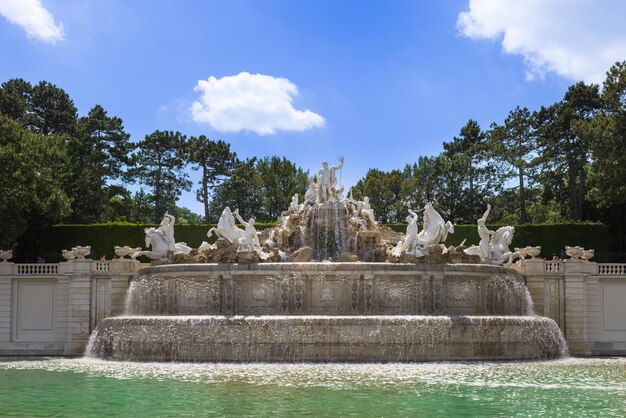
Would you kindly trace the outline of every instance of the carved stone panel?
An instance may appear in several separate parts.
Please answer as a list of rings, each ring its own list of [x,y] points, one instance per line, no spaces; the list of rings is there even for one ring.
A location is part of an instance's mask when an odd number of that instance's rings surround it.
[[[348,312],[345,308],[351,307],[351,303],[346,303],[346,297],[351,296],[352,292],[347,291],[351,280],[342,277],[330,276],[319,276],[312,279],[310,285],[310,298],[309,300],[311,313],[341,313]]]
[[[373,284],[378,313],[385,314],[412,314],[416,312],[417,289],[415,277],[407,276],[388,276],[384,277],[376,277]]]
[[[467,278],[446,277],[445,283],[446,291],[446,296],[445,303],[447,311],[452,314],[469,315],[479,313],[475,310],[477,309],[479,296],[476,282]]]

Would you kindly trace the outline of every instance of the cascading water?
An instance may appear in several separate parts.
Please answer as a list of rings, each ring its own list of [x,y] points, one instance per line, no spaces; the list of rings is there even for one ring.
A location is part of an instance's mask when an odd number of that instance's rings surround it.
[[[373,263],[268,263],[255,265],[166,265],[142,269],[130,285],[124,317],[104,319],[92,335],[87,351],[90,356],[123,360],[168,361],[401,361],[556,358],[567,354],[567,347],[557,325],[552,320],[532,315],[532,302],[526,288],[518,275],[501,267],[482,265],[420,265]]]
[[[305,218],[303,234],[305,245],[313,248],[314,259],[318,261],[330,260],[335,261],[340,260],[342,253],[349,251],[351,249],[347,231],[348,225],[348,218],[345,207],[342,203],[336,202],[330,202],[321,205],[309,206],[305,214]]]

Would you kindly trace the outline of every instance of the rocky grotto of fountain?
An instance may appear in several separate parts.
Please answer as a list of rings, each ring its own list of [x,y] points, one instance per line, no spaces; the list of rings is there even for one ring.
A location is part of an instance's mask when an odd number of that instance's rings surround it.
[[[342,158],[340,166],[330,167],[325,163],[311,182],[302,204],[295,194],[289,209],[282,214],[279,226],[257,233],[253,218],[246,221],[235,211],[225,208],[216,228],[207,233],[219,237],[214,244],[204,243],[196,250],[174,240],[174,218],[167,214],[159,227],[146,229],[146,251],[135,251],[134,257],[145,255],[153,260],[152,266],[139,270],[129,286],[124,316],[103,319],[91,336],[86,354],[106,359],[148,361],[419,361],[533,359],[556,358],[567,354],[567,346],[555,321],[534,315],[531,298],[519,273],[502,265],[525,255],[524,249],[509,250],[513,229],[490,231],[484,227],[489,208],[479,223],[480,246],[468,248],[443,244],[454,229],[428,202],[423,209],[421,232],[417,224],[419,211],[410,211],[406,235],[376,224],[368,199],[358,201],[343,195],[335,172],[343,167]],[[235,217],[245,228],[238,228]]]

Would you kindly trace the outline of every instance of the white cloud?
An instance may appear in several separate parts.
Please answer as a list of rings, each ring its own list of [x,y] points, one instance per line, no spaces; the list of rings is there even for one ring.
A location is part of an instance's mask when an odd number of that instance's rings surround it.
[[[43,6],[39,0],[0,0],[0,14],[4,16],[9,22],[21,26],[26,32],[28,37],[37,39],[44,42],[54,43],[64,39],[64,32],[63,25],[55,23],[54,16]]]
[[[615,62],[626,59],[626,1],[592,0],[469,0],[469,11],[461,12],[458,17],[457,26],[461,34],[471,39],[499,39],[502,35],[502,46],[505,53],[522,55],[527,67],[527,78],[542,77],[549,71],[571,80],[600,83],[605,77],[605,73]]]
[[[274,134],[278,131],[302,131],[324,125],[324,118],[309,110],[297,110],[293,107],[292,98],[298,94],[297,87],[287,79],[258,74],[252,74],[245,72],[232,76],[227,76],[218,79],[212,76],[205,80],[199,80],[194,90],[201,93],[200,99],[191,105],[191,117],[196,122],[210,124],[215,130],[223,132],[236,132],[247,130],[262,135]]]

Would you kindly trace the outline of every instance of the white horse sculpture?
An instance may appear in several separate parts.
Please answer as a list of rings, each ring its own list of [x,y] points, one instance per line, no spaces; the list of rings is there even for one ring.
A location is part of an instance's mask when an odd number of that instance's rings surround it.
[[[170,251],[170,245],[166,241],[164,235],[160,232],[158,228],[151,227],[144,229],[145,235],[145,243],[146,247],[150,247],[152,251],[138,251],[131,255],[133,259],[138,257],[144,255],[151,259],[165,261],[168,259],[168,251]],[[189,254],[193,249],[183,242],[174,243],[174,254],[180,253],[185,254]]]
[[[524,259],[523,254],[519,251],[511,251],[509,248],[512,242],[515,229],[511,226],[504,226],[497,229],[491,238],[488,245],[488,256],[482,259],[492,264],[502,265],[503,264],[508,266],[512,264],[515,258]],[[465,250],[464,252],[469,255],[478,255],[482,257],[481,247],[473,245]]]
[[[218,238],[222,238],[231,243],[239,243],[239,239],[244,237],[245,235],[244,231],[237,227],[233,213],[227,205],[221,215],[216,227],[210,229],[207,234],[208,238],[210,238],[214,232]],[[236,209],[234,214],[238,214],[238,209]]]
[[[454,233],[454,225],[449,221],[446,222],[442,217],[433,207],[431,203],[427,203],[424,208],[424,215],[423,230],[418,233],[417,237],[420,243],[418,247],[425,249],[430,246],[445,242],[449,233]]]
[[[405,239],[398,242],[397,246],[392,249],[392,254],[399,257],[403,252],[421,257],[427,248],[445,242],[447,235],[454,232],[454,226],[450,221],[446,222],[441,216],[433,207],[431,203],[427,203],[424,208],[424,213],[423,230],[418,233],[417,220],[418,218],[417,211],[409,210],[410,215],[406,219],[408,224]]]

